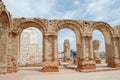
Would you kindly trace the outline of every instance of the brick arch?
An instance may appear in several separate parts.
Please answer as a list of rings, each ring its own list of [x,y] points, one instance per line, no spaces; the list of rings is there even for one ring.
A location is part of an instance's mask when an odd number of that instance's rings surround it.
[[[57,33],[60,29],[67,28],[68,28],[74,31],[77,30],[81,33],[83,33],[82,25],[77,22],[78,21],[68,20],[62,20],[64,21],[59,21],[55,27],[54,29]]]
[[[90,32],[91,30],[91,36],[94,30],[100,30],[98,31],[102,32],[103,36],[104,34],[105,42],[107,43],[111,43],[111,39],[113,34],[113,30],[110,25],[104,22],[98,22],[94,23],[91,27]]]
[[[94,22],[96,23],[92,23],[94,24],[92,25],[90,30],[92,34],[92,32],[96,29],[99,30],[104,33],[104,30],[108,31],[111,36],[113,34],[113,30],[111,26],[108,24],[104,22]]]
[[[68,20],[64,20],[62,21],[61,21],[56,25],[54,29],[56,33],[57,31],[57,34],[59,30],[66,28],[70,29],[75,33],[76,39],[76,49],[77,57],[78,59],[81,54],[82,54],[81,51],[82,39],[81,41],[82,35],[81,35],[83,32],[82,26],[76,21]]]
[[[81,39],[80,41],[81,37],[81,35],[83,32],[82,26],[76,21],[70,20],[65,20],[58,22],[58,23],[55,27],[54,29],[56,33],[57,31],[57,34],[59,30],[66,28],[70,29],[75,33],[76,37],[76,43],[81,43]]]
[[[31,20],[27,19],[29,20],[25,20],[23,19],[20,23],[18,22],[15,23],[17,24],[18,23],[20,24],[16,26],[18,28],[13,31],[18,31],[16,32],[20,33],[25,29],[30,27],[34,27],[38,29],[43,33],[47,31],[46,25],[41,21]]]
[[[102,33],[104,36],[105,41],[104,39],[105,43],[105,47],[106,53],[106,58],[108,61],[109,64],[109,61],[112,59],[113,51],[112,45],[113,47],[112,40],[113,30],[111,26],[108,24],[104,22],[98,22],[94,23],[91,27],[91,34],[92,34],[94,30],[100,30],[98,31],[102,32]]]

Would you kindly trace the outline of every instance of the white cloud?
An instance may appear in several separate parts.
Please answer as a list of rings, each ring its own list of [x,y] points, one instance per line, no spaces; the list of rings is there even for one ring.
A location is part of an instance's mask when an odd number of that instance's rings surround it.
[[[13,16],[14,17],[42,17],[47,16],[53,11],[53,7],[57,4],[55,4],[55,0],[36,0],[38,1],[30,0],[15,0],[17,1],[11,0],[4,0],[4,2],[7,7],[7,8]]]
[[[79,6],[80,5],[80,1],[78,0],[76,0],[72,3],[76,6]]]

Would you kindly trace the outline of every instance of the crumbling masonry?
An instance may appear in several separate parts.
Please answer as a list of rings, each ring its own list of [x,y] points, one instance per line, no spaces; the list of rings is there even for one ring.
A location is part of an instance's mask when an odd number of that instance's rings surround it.
[[[93,52],[92,34],[94,30],[98,30],[102,32],[105,38],[106,53],[107,61],[109,67],[120,67],[120,26],[113,28],[107,23],[105,22],[88,21],[74,20],[50,20],[38,18],[12,18],[10,14],[5,7],[5,6],[1,0],[0,1],[0,73],[3,73],[14,72],[18,71],[18,55],[20,54],[19,50],[20,44],[19,46],[20,35],[23,30],[29,27],[33,26],[41,31],[43,35],[43,61],[44,63],[50,61],[51,63],[52,64],[50,64],[46,66],[50,69],[46,71],[51,71],[51,65],[54,66],[52,63],[55,63],[56,63],[54,68],[55,68],[56,72],[58,68],[57,64],[58,60],[58,31],[64,28],[68,28],[74,31],[76,35],[76,39],[77,57],[79,61],[78,62],[78,68],[81,69],[95,69],[96,67],[96,63],[94,59]],[[46,67],[44,64],[43,68]]]

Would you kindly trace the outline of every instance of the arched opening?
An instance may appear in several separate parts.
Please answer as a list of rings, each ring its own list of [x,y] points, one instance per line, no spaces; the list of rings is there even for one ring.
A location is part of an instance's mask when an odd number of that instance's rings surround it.
[[[20,67],[18,66],[19,64],[18,63],[19,63],[19,59],[18,59],[20,55],[20,37],[22,32],[23,31],[26,29],[30,27],[34,27],[34,28],[37,28],[37,30],[39,34],[39,31],[41,31],[42,34],[44,34],[44,31],[48,31],[46,30],[46,26],[40,22],[38,23],[38,22],[35,22],[35,20],[32,20],[32,21],[31,20],[26,21],[23,19],[24,22],[21,23],[18,26],[16,26],[17,27],[17,29],[13,31],[13,34],[14,34],[13,39],[15,43],[14,43],[13,49],[15,50],[13,52],[14,54],[12,56],[14,56],[15,58],[16,65],[12,67],[16,69],[15,71],[17,71],[18,69]],[[43,48],[41,48],[41,51],[42,53],[45,53],[43,52],[44,51]],[[44,47],[43,42],[44,40],[42,40],[42,47]],[[44,54],[42,54],[42,59],[44,59]],[[43,39],[43,36],[39,38]],[[38,40],[38,42],[41,40]],[[35,67],[35,69],[38,69]],[[34,37],[34,36],[33,36]],[[34,40],[34,39],[33,39]],[[43,50],[43,51],[42,51]],[[39,70],[40,70],[40,69]],[[14,71],[13,72],[14,72]]]
[[[102,51],[105,51],[105,58],[107,59],[105,61],[103,60],[104,65],[101,66],[107,67],[106,66],[109,66],[110,63],[110,64],[113,57],[112,57],[113,56],[112,41],[111,41],[112,30],[111,27],[106,23],[99,22],[97,23],[93,26],[92,33],[94,30],[99,30],[101,32],[99,35],[100,37],[101,33],[103,34],[104,38],[103,39],[101,38],[102,40],[99,40],[103,42],[101,44],[103,44],[104,43],[104,45],[101,47],[104,48],[105,45],[105,50],[103,48]],[[96,50],[93,50],[94,53],[98,53],[100,55],[99,52],[96,51]],[[100,54],[103,55],[103,53]],[[106,64],[106,63],[108,63]],[[97,31],[98,32],[98,31]],[[96,34],[97,34],[97,33]],[[104,40],[104,41],[103,41]],[[100,44],[100,43],[99,43]],[[95,45],[96,46],[96,45]],[[93,49],[94,49],[94,48]],[[104,56],[103,56],[104,57]],[[101,60],[102,61],[102,60]],[[99,62],[99,61],[98,62]]]
[[[102,32],[98,30],[94,30],[93,33],[93,52],[94,60],[95,60],[97,64],[106,63],[106,51],[105,40],[104,36]]]
[[[81,34],[83,31],[81,27],[82,26],[77,23],[78,22],[71,21],[67,20],[69,21],[66,20],[60,23],[59,24],[55,29],[55,30],[58,34],[58,30],[59,31],[62,29],[67,28],[73,31],[75,35],[76,39],[75,37],[76,41],[76,46],[75,44],[76,48],[76,54],[75,52],[76,56],[74,56],[74,62],[75,66],[73,67],[77,67],[78,65],[78,59],[82,58],[81,54],[82,56],[82,52],[80,51],[82,51],[81,46]],[[64,33],[66,33],[65,31]],[[62,43],[61,45],[63,45]],[[73,52],[74,52],[74,51],[73,50]],[[73,53],[73,55],[74,55],[74,54]],[[72,63],[73,65],[73,62]],[[68,65],[68,67],[69,67],[69,66]]]
[[[74,32],[75,31],[70,30],[72,29],[66,28],[62,28],[64,29],[60,29],[58,33],[58,57],[61,64],[65,62],[67,63],[71,62],[69,63],[73,63],[74,59],[76,55],[76,36]]]
[[[18,61],[18,65],[20,70],[24,69],[29,70],[39,70],[37,71],[41,70],[39,69],[42,65],[42,60],[43,62],[42,58],[43,60],[42,53],[43,53],[42,50],[42,34],[40,30],[34,27],[29,27],[25,29],[21,32],[20,37],[20,51],[18,57],[19,58]],[[29,67],[37,67],[34,69]]]

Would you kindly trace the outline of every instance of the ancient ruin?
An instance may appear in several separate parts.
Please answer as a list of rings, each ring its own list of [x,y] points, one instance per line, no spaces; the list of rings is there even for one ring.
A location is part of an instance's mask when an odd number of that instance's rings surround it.
[[[71,51],[70,46],[69,40],[65,39],[67,40],[64,40],[64,62],[70,61],[70,49]]]
[[[105,40],[106,52],[106,57],[108,65],[108,67],[113,67],[115,68],[120,67],[120,26],[119,26],[112,28],[108,23],[100,21],[92,21],[72,20],[68,20],[70,19],[62,20],[50,20],[38,18],[23,18],[25,17],[19,18],[12,18],[10,13],[7,10],[5,6],[1,0],[0,1],[0,71],[1,75],[3,73],[14,72],[18,71],[18,56],[20,53],[20,36],[22,31],[27,28],[32,26],[39,29],[42,32],[43,36],[43,51],[42,56],[44,64],[43,65],[43,71],[54,71],[59,71],[58,64],[58,31],[64,28],[68,28],[74,31],[76,36],[76,43],[78,64],[77,67],[79,69],[85,69],[83,70],[90,69],[96,69],[96,62],[94,58],[94,53],[92,39],[92,34],[94,30],[98,30],[102,32],[104,36]],[[49,61],[50,63],[47,62]]]
[[[42,61],[42,55],[38,40],[38,33],[36,29],[32,27],[29,28],[25,29],[24,29],[22,33],[21,32],[20,41],[20,50],[19,61],[18,59],[19,62],[19,66],[40,66],[40,65]]]
[[[93,40],[93,52],[94,58],[96,62],[97,63],[101,63],[100,52],[99,54],[100,41],[98,40]]]

